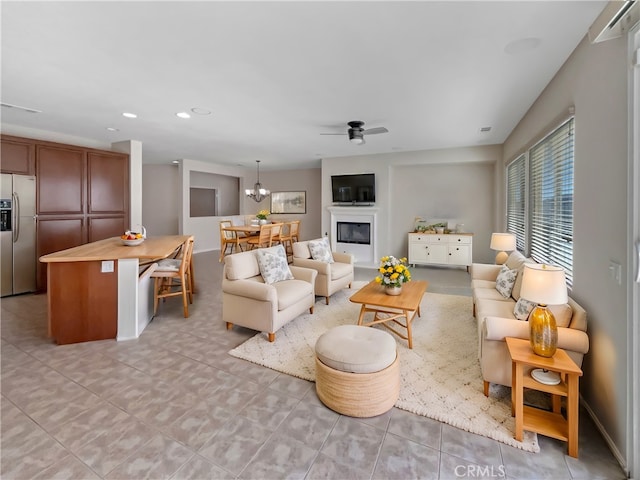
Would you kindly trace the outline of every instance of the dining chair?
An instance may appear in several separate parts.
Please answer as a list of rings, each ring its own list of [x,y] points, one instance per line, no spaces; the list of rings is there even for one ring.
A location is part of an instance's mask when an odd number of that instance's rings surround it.
[[[301,241],[299,239],[300,220],[290,221],[290,235],[293,243]]]
[[[288,263],[291,256],[291,261],[293,261],[293,252],[292,243],[293,243],[291,234],[292,228],[292,222],[283,223],[278,239],[285,249]]]
[[[227,228],[232,226],[232,220],[222,220],[219,222],[220,234],[220,251],[219,262],[221,262],[227,253],[227,249],[229,249],[229,253],[233,253],[235,248],[235,252],[242,251],[242,245],[247,243],[250,237],[244,236],[240,236],[234,231],[227,230]]]
[[[260,226],[260,231],[258,236],[251,237],[248,239],[248,243],[251,249],[271,247],[273,243],[273,228],[275,224],[265,224]]]
[[[160,260],[157,267],[150,277],[154,279],[154,316],[157,312],[158,304],[160,298],[164,299],[174,296],[181,296],[183,303],[183,313],[185,318],[189,318],[188,304],[193,303],[193,284],[191,264],[194,241],[194,237],[190,236],[183,244],[178,257]]]

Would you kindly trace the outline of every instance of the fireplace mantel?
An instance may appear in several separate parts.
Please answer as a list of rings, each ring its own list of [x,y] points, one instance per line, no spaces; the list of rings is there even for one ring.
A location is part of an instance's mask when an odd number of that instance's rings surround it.
[[[377,243],[377,224],[376,220],[379,209],[375,207],[365,206],[359,207],[337,206],[327,207],[331,215],[331,242],[332,250],[344,253],[349,253],[353,255],[357,266],[366,267],[377,268],[378,264]],[[340,243],[336,241],[337,237],[337,222],[345,222],[370,223],[371,244],[367,245],[346,243]]]

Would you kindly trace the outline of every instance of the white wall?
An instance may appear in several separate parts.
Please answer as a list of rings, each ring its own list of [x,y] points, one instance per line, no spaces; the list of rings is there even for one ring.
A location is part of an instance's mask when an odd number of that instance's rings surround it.
[[[587,310],[590,352],[585,356],[581,384],[582,396],[615,445],[618,457],[624,461],[627,432],[627,404],[629,393],[627,382],[627,325],[632,319],[627,317],[626,284],[619,285],[610,278],[608,269],[611,259],[622,265],[622,279],[628,278],[627,269],[633,263],[627,254],[627,176],[628,154],[627,150],[628,114],[627,77],[628,73],[626,39],[622,38],[591,45],[585,37],[504,144],[504,163],[521,153],[526,144],[552,127],[555,119],[573,105],[575,109],[574,274],[574,283],[571,295]]]
[[[379,234],[378,251],[381,255],[407,256],[407,233],[412,230],[415,217],[453,217],[465,224],[465,231],[474,233],[473,259],[477,262],[492,262],[493,254],[488,248],[490,234],[494,227],[494,202],[493,165],[502,159],[502,146],[486,146],[470,147],[323,159],[322,164],[322,232],[330,232],[330,215],[327,208],[332,206],[331,187],[331,175],[355,173],[376,173],[376,205],[380,210],[377,217]]]

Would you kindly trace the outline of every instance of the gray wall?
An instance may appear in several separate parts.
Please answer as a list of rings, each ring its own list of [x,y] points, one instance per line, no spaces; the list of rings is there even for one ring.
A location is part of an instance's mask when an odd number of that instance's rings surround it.
[[[504,161],[513,160],[533,138],[549,131],[557,117],[575,104],[575,186],[574,217],[574,283],[571,295],[587,310],[590,352],[585,356],[581,384],[582,396],[603,426],[618,450],[619,458],[624,458],[626,449],[628,399],[630,394],[627,379],[628,365],[627,336],[627,297],[625,284],[619,285],[610,278],[608,269],[609,261],[614,260],[623,266],[622,278],[627,278],[627,268],[634,263],[627,255],[627,170],[628,162],[627,143],[629,99],[627,95],[628,68],[626,37],[592,45],[585,38],[543,92],[504,144]]]
[[[238,196],[239,186],[239,178],[232,176],[208,173],[204,172],[190,171],[190,183],[191,187],[200,188],[208,188],[216,190],[217,216],[226,216],[239,214],[239,200]]]
[[[300,235],[301,241],[321,237],[321,172],[320,168],[310,169],[271,171],[260,170],[260,180],[263,186],[271,191],[306,191],[306,214],[274,214],[269,217],[271,221],[296,220],[301,220],[300,229]],[[263,209],[270,210],[270,197],[258,203],[242,194],[243,213],[248,214],[254,214]],[[248,170],[245,179],[246,188],[252,188],[256,173],[254,168],[252,172]]]
[[[179,217],[180,185],[177,165],[142,165],[142,222],[146,229],[148,235],[171,235],[178,234]]]

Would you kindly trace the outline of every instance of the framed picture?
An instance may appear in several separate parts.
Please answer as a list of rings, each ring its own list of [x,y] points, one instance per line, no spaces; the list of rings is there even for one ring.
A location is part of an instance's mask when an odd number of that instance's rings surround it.
[[[306,214],[306,191],[294,191],[292,192],[271,192],[271,208],[270,210],[272,214]]]

